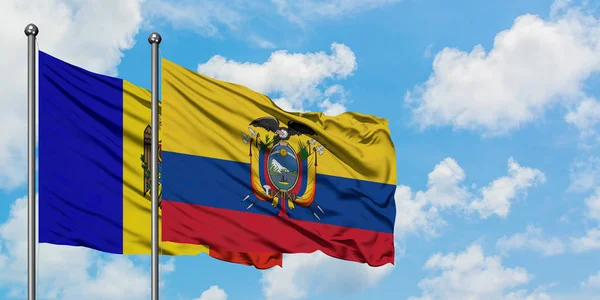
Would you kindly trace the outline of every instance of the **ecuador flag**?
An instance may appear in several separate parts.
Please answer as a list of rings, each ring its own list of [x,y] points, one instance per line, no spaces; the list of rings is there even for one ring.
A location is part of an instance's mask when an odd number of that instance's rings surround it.
[[[355,113],[346,113],[333,117],[317,113],[292,113],[281,110],[266,96],[242,86],[209,78],[162,59],[162,73],[164,138],[163,143],[163,241],[200,244],[238,251],[258,251],[292,253],[309,253],[318,250],[332,257],[379,266],[394,262],[394,239],[396,168],[395,154],[386,119]]]
[[[121,254],[151,254],[151,206],[150,171],[151,113],[150,106],[151,92],[121,79],[97,74],[67,63],[40,51],[39,58],[39,242],[63,245],[83,246],[105,252]],[[231,262],[250,265],[263,269],[282,264],[282,253],[241,253],[217,250],[201,244],[189,245],[170,242],[159,242],[160,252],[166,255],[191,255],[206,253],[215,258]],[[159,200],[162,188],[159,181]]]

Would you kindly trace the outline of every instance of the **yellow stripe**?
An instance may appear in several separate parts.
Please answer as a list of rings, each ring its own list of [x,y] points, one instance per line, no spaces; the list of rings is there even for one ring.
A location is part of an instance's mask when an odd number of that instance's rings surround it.
[[[396,184],[396,166],[395,153],[386,120],[374,116],[348,112],[334,117],[326,116],[321,113],[290,113],[279,108],[266,96],[239,85],[216,80],[186,69],[166,59],[162,59],[162,86],[165,109],[163,117],[164,123],[164,150],[187,154],[249,163],[248,146],[242,142],[242,132],[249,133],[248,125],[257,118],[271,116],[279,119],[283,125],[291,120],[301,122],[313,128],[318,135],[318,141],[326,147],[325,154],[318,156],[318,173],[390,184]],[[310,139],[306,137],[295,137],[289,141],[295,147],[300,140],[305,143]],[[254,128],[264,138],[268,133],[272,138],[274,133]]]
[[[150,125],[151,115],[150,103],[152,94],[147,90],[123,80],[123,213],[123,254],[151,254],[151,194],[143,195],[144,183],[144,172],[141,157],[144,152],[143,140],[145,128]],[[208,253],[208,247],[203,245],[196,245],[180,244],[169,242],[159,242],[162,253],[166,255],[192,255],[202,253]],[[159,238],[161,232],[159,229]]]

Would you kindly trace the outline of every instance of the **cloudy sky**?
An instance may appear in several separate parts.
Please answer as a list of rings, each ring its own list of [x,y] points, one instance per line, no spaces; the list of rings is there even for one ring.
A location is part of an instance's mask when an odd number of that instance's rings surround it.
[[[352,110],[388,118],[397,155],[398,185],[396,193],[397,213],[395,232],[398,255],[396,265],[376,268],[329,258],[319,253],[285,256],[283,269],[261,270],[217,261],[204,255],[194,257],[162,258],[161,299],[225,300],[250,299],[284,300],[307,299],[528,299],[591,299],[600,294],[600,76],[600,5],[596,1],[542,0],[475,1],[469,0],[304,0],[225,1],[211,0],[1,0],[0,5],[0,91],[0,272],[0,299],[24,298],[26,285],[26,203],[25,158],[26,136],[26,39],[22,31],[27,23],[34,22],[41,28],[37,43],[43,51],[93,71],[121,77],[148,88],[150,84],[150,49],[146,38],[154,30],[163,36],[161,55],[183,66],[217,78],[242,84],[269,95],[285,110],[322,111],[331,115]],[[91,250],[47,245],[39,246],[39,288],[42,299],[149,299],[149,258],[106,255]]]

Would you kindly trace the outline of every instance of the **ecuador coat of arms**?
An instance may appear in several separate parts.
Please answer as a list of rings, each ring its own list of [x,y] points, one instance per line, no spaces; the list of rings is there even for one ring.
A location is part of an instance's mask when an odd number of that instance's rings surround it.
[[[311,127],[296,121],[289,121],[286,126],[281,126],[278,119],[271,117],[262,117],[250,122],[248,129],[249,133],[242,132],[242,141],[249,146],[250,166],[250,176],[252,191],[257,199],[250,203],[247,209],[251,208],[257,200],[270,201],[272,206],[280,206],[278,216],[287,217],[287,209],[293,209],[297,206],[310,210],[319,221],[325,213],[318,203],[314,202],[316,191],[316,181],[317,155],[324,155],[324,146],[317,141],[317,134]],[[263,139],[259,131],[267,131]],[[250,195],[241,200],[246,201]]]

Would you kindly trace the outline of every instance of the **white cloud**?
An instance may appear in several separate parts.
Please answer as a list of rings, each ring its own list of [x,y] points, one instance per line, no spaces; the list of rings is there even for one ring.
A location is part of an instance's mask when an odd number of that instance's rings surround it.
[[[204,291],[199,298],[195,298],[194,300],[227,300],[227,296],[226,292],[222,289],[215,285]]]
[[[226,2],[206,0],[167,1],[163,0],[147,0],[144,6],[144,15],[153,21],[167,21],[176,28],[181,29],[188,29],[205,36],[214,36],[220,34],[219,26],[224,26],[230,29],[239,29],[247,19],[237,6],[242,4],[237,1],[230,1]],[[152,24],[146,24],[148,27]]]
[[[586,281],[581,284],[583,288],[595,289],[600,290],[600,270],[598,273],[594,275],[590,275]]]
[[[573,249],[576,253],[580,253],[585,252],[596,250],[600,250],[600,228],[593,228],[588,230],[585,236],[577,238],[571,238],[571,245]]]
[[[395,268],[390,264],[379,267],[371,267],[365,264],[334,259],[318,251],[311,254],[302,254],[284,255],[284,268],[275,268],[264,271],[261,280],[264,295],[267,300],[292,300],[305,298],[312,294],[327,292],[339,293],[347,295],[355,292],[359,292],[376,285]]]
[[[427,191],[418,191],[413,194],[410,187],[406,186],[399,186],[396,190],[396,203],[397,207],[396,228],[395,233],[399,238],[409,233],[423,232],[432,236],[437,235],[437,228],[445,225],[445,221],[438,215],[441,210],[452,208],[461,208],[465,206],[471,195],[467,188],[460,184],[465,178],[465,174],[463,170],[453,158],[444,158],[428,175]]]
[[[280,108],[286,111],[293,112],[307,112],[303,109],[300,109],[294,106],[294,105],[292,102],[285,98],[279,98],[273,100],[276,105]]]
[[[275,44],[254,34],[248,25],[254,22],[272,18],[277,15],[285,17],[289,21],[298,25],[305,25],[306,21],[313,21],[325,18],[338,17],[384,6],[391,3],[400,2],[400,0],[373,0],[369,1],[355,0],[330,0],[322,1],[308,0],[304,1],[272,0],[268,2],[237,0],[220,1],[216,0],[144,0],[143,13],[148,20],[144,25],[148,27],[156,26],[157,22],[166,21],[176,28],[190,30],[204,36],[221,36],[223,32],[229,30],[243,34],[247,40],[262,48],[269,49],[275,48]]]
[[[501,257],[495,256],[485,256],[481,246],[477,244],[472,244],[465,251],[457,254],[451,253],[444,255],[440,253],[432,255],[425,264],[424,268],[435,272],[441,272],[438,276],[426,278],[419,282],[419,288],[424,292],[420,298],[412,297],[413,300],[422,299],[446,299],[451,300],[474,299],[550,299],[546,294],[537,291],[529,295],[523,290],[513,290],[518,287],[528,283],[533,277],[522,267],[509,268],[502,265]]]
[[[334,85],[327,88],[324,93],[325,98],[326,99],[316,105],[322,110],[325,115],[331,116],[335,116],[345,112],[346,110],[345,105],[347,101],[346,97],[346,93],[342,85]]]
[[[521,166],[512,158],[508,158],[508,175],[496,179],[486,186],[480,189],[478,193],[471,190],[463,183],[465,179],[465,172],[453,158],[444,158],[428,176],[427,190],[412,193],[410,187],[400,186],[396,191],[396,199],[398,210],[396,224],[396,234],[400,236],[410,233],[422,232],[431,236],[437,235],[437,229],[447,223],[440,217],[440,212],[451,209],[468,213],[478,213],[481,218],[487,218],[494,214],[505,218],[509,213],[512,203],[520,193],[526,196],[526,190],[536,184],[544,182],[544,176],[542,172],[536,169]]]
[[[431,44],[427,46],[423,54],[424,57],[427,58],[431,57],[432,55],[432,51],[433,45]]]
[[[327,99],[317,105],[322,110],[323,114],[330,116],[335,116],[345,112],[346,110],[345,106],[343,104],[339,103],[333,103],[328,99]]]
[[[323,91],[324,81],[344,79],[352,74],[356,68],[356,57],[350,48],[342,44],[332,43],[330,55],[323,52],[309,53],[291,53],[282,50],[273,52],[267,61],[261,64],[255,63],[240,63],[218,55],[214,56],[206,62],[198,65],[198,72],[214,78],[244,85],[258,92],[277,96],[276,103],[286,110],[302,110],[319,100],[323,101],[341,93],[338,87],[333,90],[328,87]],[[322,104],[333,113],[343,110],[337,104],[343,105],[342,101]]]
[[[600,187],[598,187],[598,183],[600,183],[600,159],[596,158],[589,158],[589,165],[584,162],[576,164],[575,172],[572,171],[572,183],[569,189],[572,190],[585,191],[592,190],[592,193],[584,200],[585,208],[586,208],[585,215],[589,219],[597,221],[600,225]],[[600,250],[600,227],[596,227],[588,230],[585,236],[571,238],[571,247],[575,253],[579,253],[591,251]]]
[[[413,108],[414,121],[423,128],[430,126],[450,125],[455,128],[478,131],[487,136],[505,134],[536,119],[542,118],[545,112],[556,103],[570,104],[584,99],[583,85],[592,74],[600,71],[600,23],[598,19],[584,13],[583,9],[576,9],[558,3],[553,7],[554,14],[547,20],[528,14],[517,17],[512,27],[497,34],[492,49],[487,53],[481,45],[476,45],[470,53],[453,48],[445,48],[437,54],[433,63],[433,72],[425,83],[408,92],[405,99]],[[581,125],[589,124],[590,115],[574,113],[569,119]]]
[[[481,191],[483,197],[470,203],[469,208],[478,212],[482,218],[486,218],[493,214],[503,217],[507,216],[509,212],[511,204],[511,200],[515,198],[518,193],[522,193],[526,195],[526,189],[545,182],[545,176],[540,170],[520,166],[513,158],[509,158],[508,165],[508,170],[509,176],[502,177],[495,180],[489,185],[483,188]]]
[[[426,197],[413,197],[410,186],[398,186],[396,190],[395,197],[397,209],[397,215],[395,225],[395,235],[399,238],[401,238],[409,233],[415,233],[422,232],[429,236],[437,236],[437,229],[447,224],[439,215],[438,209],[430,204]],[[424,193],[420,191],[416,193]]]
[[[150,292],[150,278],[147,268],[142,268],[127,257],[119,255],[101,255],[96,251],[81,247],[73,247],[44,244],[38,244],[38,287],[40,298],[77,299],[147,299]],[[0,226],[0,286],[10,289],[12,294],[24,295],[27,282],[27,211],[26,198],[19,198],[11,206],[9,219]],[[173,259],[161,266],[161,280],[164,280],[166,275],[174,271]]]
[[[570,191],[586,192],[600,185],[600,157],[590,157],[585,161],[579,161],[574,163],[571,167],[570,173],[570,177],[571,183],[568,189]]]
[[[141,22],[141,0],[72,1],[64,0],[34,0],[30,1],[10,0],[2,0],[0,6],[3,16],[0,20],[0,38],[3,42],[0,52],[1,56],[11,58],[0,60],[0,70],[11,70],[0,74],[0,89],[4,95],[0,98],[1,111],[0,116],[0,138],[1,142],[0,147],[0,188],[11,188],[21,184],[25,181],[26,141],[27,96],[26,89],[26,37],[23,31],[26,25],[31,22],[35,23],[39,28],[38,42],[40,49],[72,63],[96,72],[114,75],[125,50],[132,47]]]
[[[465,180],[465,172],[453,158],[445,158],[443,161],[436,165],[433,171],[428,174],[428,190],[421,194],[418,191],[416,197],[423,196],[427,197],[432,206],[442,209],[454,206],[463,206],[469,197],[469,193],[467,189],[459,184]]]
[[[164,274],[173,273],[175,270],[175,259],[172,257],[170,257],[165,263],[161,263],[159,266],[159,272],[160,274]]]
[[[400,2],[400,0],[371,0],[367,1],[361,0],[306,0],[302,1],[288,0],[271,0],[275,5],[279,13],[295,23],[303,25],[306,20],[312,20],[325,17],[325,18],[338,17],[349,14],[355,13],[359,11],[377,8],[393,3]]]
[[[542,229],[534,226],[528,226],[525,233],[518,233],[511,236],[510,237],[504,236],[498,240],[496,245],[499,250],[504,253],[507,253],[508,251],[524,249],[539,252],[544,256],[551,256],[565,253],[565,248],[566,248],[563,242],[557,238],[552,238],[544,237],[543,234]]]
[[[270,41],[255,35],[251,35],[248,39],[259,47],[265,49],[272,49],[277,47],[274,43]]]
[[[585,203],[587,210],[588,208],[587,215],[588,217],[595,220],[600,222],[600,187],[597,187],[594,192],[594,193],[589,196],[589,197],[585,199]]]
[[[504,299],[505,300],[552,300],[550,299],[560,300],[553,295],[552,296],[547,293],[546,293],[544,288],[540,288],[542,289],[538,289],[534,290],[530,295],[527,290],[521,290],[514,292],[509,293]],[[573,297],[569,296],[568,300],[576,300],[576,298],[571,298]]]
[[[233,0],[224,1],[214,0],[144,0],[144,16],[148,19],[144,23],[146,28],[156,27],[159,22],[165,21],[178,29],[186,29],[201,35],[221,38],[229,32],[263,49],[276,49],[276,44],[253,31],[253,24],[267,20],[281,23],[279,16],[283,16],[288,21],[304,27],[306,21],[317,21],[324,18],[339,17],[348,14],[381,7],[390,3],[398,2],[401,0],[373,0],[367,1],[359,0],[293,1],[283,0],[261,1]]]
[[[584,137],[591,136],[595,135],[597,129],[597,125],[600,124],[600,102],[591,98],[587,98],[580,103],[579,103],[576,109],[572,110],[566,114],[565,118],[566,122],[570,123],[576,126],[581,132]]]
[[[555,0],[552,4],[550,10],[550,16],[555,16],[559,14],[565,10],[566,9],[568,9],[572,1],[573,0]]]

